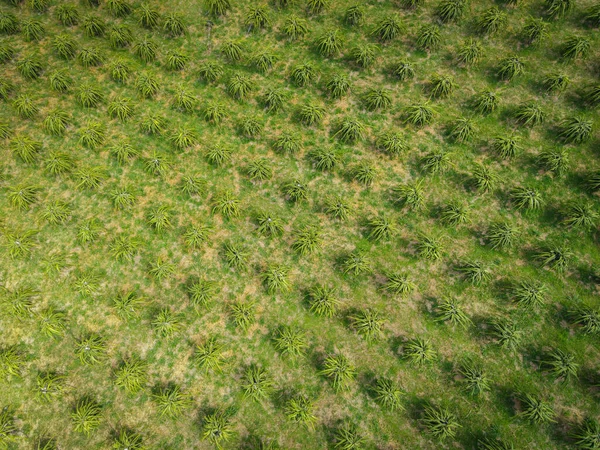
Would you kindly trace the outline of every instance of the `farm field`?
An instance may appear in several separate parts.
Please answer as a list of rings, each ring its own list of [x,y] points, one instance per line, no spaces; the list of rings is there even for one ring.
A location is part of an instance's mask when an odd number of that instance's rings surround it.
[[[600,449],[600,113],[600,4],[595,0],[400,0],[396,1],[282,0],[259,1],[1,0],[0,9],[0,449],[478,449]]]

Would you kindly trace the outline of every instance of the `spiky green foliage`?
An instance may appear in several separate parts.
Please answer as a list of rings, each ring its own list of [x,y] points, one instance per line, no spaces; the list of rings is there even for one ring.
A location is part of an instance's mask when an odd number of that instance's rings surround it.
[[[124,17],[132,13],[132,5],[125,0],[107,0],[106,5],[108,10],[113,17]]]
[[[292,245],[293,250],[297,251],[301,255],[306,255],[314,252],[321,247],[323,239],[320,229],[316,226],[304,226],[295,233],[295,239]]]
[[[114,49],[118,49],[128,47],[132,43],[133,39],[133,34],[131,30],[127,25],[121,24],[117,24],[112,27],[109,31],[108,35],[110,46]]]
[[[514,246],[518,233],[517,228],[508,222],[499,222],[491,225],[487,234],[488,239],[493,249],[507,249]]]
[[[418,33],[416,43],[417,47],[422,50],[429,52],[438,48],[441,42],[441,35],[440,30],[438,26],[434,24],[427,24],[422,26]]]
[[[25,57],[16,61],[16,67],[20,74],[25,78],[29,80],[34,80],[40,77],[43,72],[43,67],[41,63],[34,57]]]
[[[230,306],[232,318],[236,326],[240,327],[241,329],[246,330],[255,320],[255,303],[239,301],[234,303]]]
[[[538,397],[528,393],[526,393],[519,396],[522,403],[522,407],[521,416],[527,420],[535,424],[539,424],[551,422],[555,422],[555,414],[553,408],[546,402]]]
[[[377,174],[377,168],[371,163],[367,161],[363,161],[358,164],[351,169],[351,174],[354,179],[360,183],[366,186],[370,186],[376,178]]]
[[[170,208],[165,205],[161,205],[150,210],[147,217],[147,221],[150,226],[159,233],[164,231],[173,227],[171,220],[172,218],[172,213]]]
[[[336,292],[333,288],[329,288],[321,285],[315,285],[309,289],[308,296],[309,297],[310,311],[320,316],[329,317],[333,317],[336,312],[339,301],[336,297]]]
[[[0,33],[8,35],[14,34],[18,32],[20,28],[20,24],[19,21],[15,15],[9,12],[1,11],[0,14]]]
[[[284,109],[287,98],[286,93],[282,89],[276,88],[268,88],[264,94],[261,100],[265,108],[269,112],[275,112]]]
[[[523,28],[523,37],[526,44],[531,45],[536,45],[543,41],[547,37],[548,33],[548,24],[541,19],[530,17]]]
[[[77,340],[75,347],[75,353],[82,364],[90,364],[97,363],[105,356],[106,348],[106,342],[104,338],[97,334],[88,334]]]
[[[6,378],[10,376],[21,377],[22,366],[24,365],[25,361],[24,355],[14,346],[4,346],[0,348],[0,375]]]
[[[102,421],[102,407],[94,400],[85,396],[79,400],[76,405],[70,416],[74,427],[75,431],[89,435],[94,430],[99,427]]]
[[[4,301],[10,309],[11,314],[20,318],[30,317],[35,303],[34,299],[39,298],[39,291],[28,287],[21,286],[11,291],[6,290]]]
[[[429,91],[430,97],[438,99],[448,97],[457,87],[453,77],[446,75],[434,74],[431,79],[429,87]]]
[[[318,14],[324,10],[329,6],[330,1],[328,0],[307,0],[306,3],[306,9],[309,14]]]
[[[442,23],[454,22],[458,22],[463,17],[467,4],[467,0],[442,0],[437,7],[436,14]]]
[[[541,107],[537,104],[529,103],[521,104],[515,114],[515,118],[520,124],[528,126],[533,126],[538,125],[543,123],[545,118],[545,114]]]
[[[555,349],[547,355],[547,356],[543,361],[544,366],[547,367],[549,372],[556,378],[566,382],[573,378],[577,378],[578,374],[579,365],[575,360],[575,355],[571,353],[563,351],[560,349]]]
[[[249,139],[257,138],[263,131],[264,125],[257,116],[250,116],[252,117],[247,117],[242,120],[239,127],[242,135]]]
[[[98,106],[100,102],[102,102],[104,98],[102,91],[98,88],[96,84],[85,82],[80,85],[75,94],[77,102],[83,107],[90,108]]]
[[[77,49],[77,45],[75,40],[71,36],[67,34],[58,34],[52,41],[52,47],[55,53],[62,58],[66,60],[69,60],[75,57]]]
[[[479,31],[484,34],[488,35],[492,35],[497,33],[505,28],[507,23],[507,16],[505,12],[496,7],[491,7],[483,12],[479,18],[477,24]]]
[[[399,17],[396,15],[391,15],[379,21],[373,30],[372,33],[377,39],[383,42],[388,42],[396,38],[400,34],[403,29],[403,27]]]
[[[112,448],[115,450],[145,450],[144,441],[142,435],[132,430],[126,429],[121,429],[118,435],[114,439]]]
[[[84,16],[81,23],[85,36],[90,37],[99,37],[104,35],[106,28],[104,20],[100,17],[93,14],[89,14]]]
[[[137,76],[134,83],[134,87],[137,91],[140,96],[144,98],[151,98],[155,96],[158,92],[160,88],[160,85],[156,77],[152,75],[142,73]]]
[[[581,201],[579,202],[574,202],[569,205],[564,218],[563,223],[569,227],[580,228],[588,230],[592,229],[596,226],[599,216],[599,214],[591,203]]]
[[[104,55],[95,47],[89,47],[81,50],[77,56],[77,61],[84,67],[92,67],[99,66],[104,60]]]
[[[0,45],[0,64],[3,64],[9,62],[14,56],[16,52],[14,48],[11,45],[7,44],[3,44],[5,45]]]
[[[473,120],[469,118],[461,117],[454,122],[450,131],[449,135],[452,140],[458,143],[465,143],[473,139],[476,131]]]
[[[42,333],[51,338],[63,336],[66,330],[66,315],[64,312],[56,310],[52,307],[48,307],[39,312],[38,317]]]
[[[424,203],[423,180],[417,180],[417,181],[396,186],[391,190],[394,197],[394,201],[402,206],[405,206],[413,210],[417,210],[423,207]]]
[[[357,276],[371,271],[371,263],[367,256],[363,252],[359,251],[354,251],[345,256],[345,257],[342,261],[342,271],[346,274],[351,274]]]
[[[21,94],[14,99],[12,103],[13,108],[15,109],[20,117],[24,119],[29,119],[35,117],[39,111],[39,109],[33,98],[26,94]]]
[[[172,384],[167,384],[169,385],[159,387],[153,395],[153,398],[157,405],[161,417],[165,416],[172,419],[179,418],[192,403],[192,399],[187,394],[183,392],[179,386]]]
[[[401,81],[405,81],[413,79],[415,76],[415,71],[414,67],[412,63],[408,61],[401,61],[397,63],[392,67],[392,74],[396,77]]]
[[[596,4],[592,6],[586,11],[585,20],[591,25],[596,27],[600,27],[600,4]]]
[[[379,403],[385,408],[391,411],[396,411],[404,409],[402,402],[403,393],[397,385],[392,380],[385,378],[378,378],[373,389],[376,401]]]
[[[10,142],[9,146],[13,154],[26,163],[33,163],[36,159],[42,148],[42,143],[23,134],[16,134]]]
[[[143,27],[148,29],[152,29],[157,28],[161,19],[159,12],[151,5],[148,3],[142,3],[139,8],[137,19],[139,24]]]
[[[285,414],[288,419],[289,420],[303,425],[312,430],[317,419],[317,418],[313,413],[313,402],[306,396],[302,394],[297,394],[288,400],[285,405]]]
[[[309,153],[309,156],[315,167],[319,170],[328,171],[332,170],[339,162],[338,156],[335,150],[331,148],[318,147]]]
[[[74,176],[77,182],[77,189],[95,189],[99,187],[102,180],[106,178],[106,173],[103,167],[96,166],[90,167],[84,167],[74,172]]]
[[[232,152],[229,148],[218,145],[211,145],[206,153],[206,158],[209,163],[215,166],[219,167],[223,165],[227,162],[231,160],[232,156]]]
[[[155,315],[151,323],[157,334],[163,338],[169,338],[181,330],[182,326],[181,317],[166,307],[164,307]]]
[[[239,42],[232,40],[227,40],[221,45],[220,50],[221,54],[231,61],[239,61],[242,57],[244,51]]]
[[[514,350],[520,346],[523,336],[523,332],[514,320],[510,319],[495,318],[491,322],[491,333],[492,335],[502,347],[510,350]]]
[[[306,86],[317,78],[317,72],[312,63],[304,63],[296,66],[292,69],[291,74],[292,79],[296,85],[302,87]]]
[[[256,6],[250,8],[248,12],[244,18],[244,23],[248,30],[249,31],[255,31],[263,29],[267,27],[271,24],[271,21],[267,11],[264,7],[260,6]]]
[[[93,149],[103,144],[104,143],[105,135],[106,134],[104,125],[100,122],[93,121],[89,121],[86,125],[79,130],[79,143],[84,146]]]
[[[287,199],[292,202],[297,202],[308,199],[307,187],[302,183],[298,180],[294,180],[287,183],[283,185],[283,192]]]
[[[66,222],[69,218],[71,214],[71,209],[68,203],[63,201],[57,200],[51,202],[47,204],[41,214],[42,218],[50,224],[60,224]]]
[[[411,293],[417,288],[415,284],[410,277],[403,273],[397,272],[390,272],[385,275],[386,280],[383,288],[385,291],[401,297],[405,297]]]
[[[403,350],[404,357],[412,363],[418,365],[423,365],[428,364],[435,360],[437,356],[431,345],[430,341],[422,338],[415,338],[405,343]]]
[[[342,41],[338,30],[330,30],[325,32],[318,37],[315,42],[315,46],[320,55],[327,57],[331,57],[337,54],[341,51]]]
[[[369,341],[374,340],[381,337],[383,331],[382,328],[384,321],[381,315],[376,311],[372,309],[365,309],[355,313],[349,317],[353,329],[359,334]]]
[[[135,240],[124,236],[117,236],[110,245],[110,250],[113,257],[119,261],[126,261],[131,262],[137,252],[139,247],[139,243]]]
[[[50,134],[58,136],[64,134],[69,123],[70,116],[64,111],[59,109],[55,109],[49,113],[46,117],[43,122],[43,127],[46,132]],[[75,166],[71,163],[71,169]],[[50,168],[51,173],[54,172]]]
[[[268,293],[271,294],[288,291],[290,287],[288,279],[289,277],[289,267],[279,264],[271,264],[261,273],[261,278]]]
[[[108,105],[107,112],[111,118],[117,118],[123,122],[131,118],[134,112],[133,103],[131,99],[127,97],[117,97],[111,101]]]
[[[344,390],[349,388],[349,384],[353,381],[356,376],[356,371],[352,363],[343,355],[339,353],[326,357],[323,363],[323,367],[320,373],[330,380],[333,386],[336,391]]]
[[[78,274],[73,284],[74,289],[82,296],[89,296],[97,293],[99,286],[100,280],[98,276],[88,271]]]
[[[21,24],[21,31],[26,41],[37,41],[41,40],[45,33],[45,29],[40,21],[33,19],[25,19]]]
[[[449,298],[444,298],[438,305],[436,309],[438,320],[445,322],[453,326],[457,326],[465,328],[473,324],[462,308],[462,306],[455,299]]]
[[[100,224],[96,219],[92,218],[85,221],[78,227],[77,232],[77,239],[80,243],[84,244],[92,242],[99,236],[100,228]]]
[[[584,99],[587,104],[594,106],[600,105],[600,84],[596,84],[586,88],[583,94]]]
[[[546,0],[545,5],[546,14],[553,19],[557,19],[562,18],[569,14],[573,9],[576,3],[572,0]]]
[[[499,98],[496,92],[492,91],[484,91],[478,95],[475,99],[474,104],[476,110],[482,114],[489,114],[495,111],[499,104]]]
[[[242,389],[244,393],[244,397],[257,401],[262,401],[267,399],[273,388],[272,382],[267,372],[263,369],[254,365],[248,368],[244,374],[242,381]]]
[[[123,291],[114,297],[113,296],[112,306],[119,317],[124,320],[132,319],[138,316],[140,307],[145,303],[145,299],[133,290]]]
[[[417,246],[417,250],[420,256],[430,260],[436,260],[440,258],[444,249],[442,239],[437,237],[424,234],[421,234]]]
[[[117,82],[121,83],[125,83],[131,74],[132,70],[128,63],[121,59],[117,59],[112,62],[108,69],[111,79]]]
[[[57,19],[65,26],[71,26],[76,25],[79,21],[79,13],[77,9],[74,5],[70,4],[61,4],[56,7],[54,12]]]
[[[207,305],[208,303],[214,295],[217,287],[215,283],[211,281],[202,279],[197,279],[187,286],[187,290],[190,301],[196,309]]]
[[[220,16],[225,15],[230,8],[231,8],[231,4],[230,0],[204,0],[205,7],[211,15],[216,16]]]
[[[503,158],[510,158],[516,156],[516,154],[522,150],[519,137],[513,135],[508,136],[500,136],[493,139],[491,143],[491,148]]]
[[[344,21],[346,25],[351,26],[357,26],[361,25],[364,21],[365,13],[364,8],[360,5],[352,5],[347,8],[344,12]]]
[[[376,143],[377,148],[391,156],[398,156],[403,153],[408,149],[407,143],[403,136],[397,132],[389,131],[383,133],[377,138]]]
[[[111,155],[115,157],[120,164],[124,164],[134,158],[140,155],[140,151],[132,146],[129,142],[119,142],[111,147],[110,151]]]
[[[283,33],[291,40],[296,40],[303,37],[307,34],[309,30],[307,21],[304,19],[294,15],[287,17],[282,28]]]
[[[424,156],[422,160],[422,166],[425,171],[431,174],[436,174],[445,172],[447,169],[453,165],[450,153],[442,149],[433,151]]]
[[[185,54],[181,52],[177,51],[168,51],[166,57],[166,63],[165,65],[168,70],[176,71],[177,70],[183,70],[189,62],[189,57]]]
[[[204,440],[207,440],[213,444],[218,449],[222,448],[221,445],[231,439],[233,432],[233,428],[227,415],[223,411],[218,411],[204,417],[203,422],[203,432],[202,436]]]
[[[524,280],[515,285],[512,290],[512,297],[517,304],[526,308],[533,308],[542,306],[545,302],[548,288],[545,284],[539,281],[531,280],[532,281]]]
[[[391,93],[388,89],[384,88],[372,88],[365,92],[363,99],[365,106],[371,111],[379,109],[389,109],[392,103]]]
[[[223,68],[219,64],[209,61],[207,61],[202,63],[199,67],[198,72],[199,77],[206,82],[213,82],[217,80],[223,73]]]
[[[322,121],[325,114],[325,109],[319,105],[306,104],[301,107],[298,113],[299,120],[306,126],[310,126],[318,124]]]
[[[156,59],[157,51],[157,46],[153,41],[148,39],[144,39],[134,45],[133,50],[136,56],[141,60],[146,63],[154,61]]]
[[[423,127],[432,123],[434,116],[434,112],[432,108],[427,102],[410,105],[410,106],[406,108],[405,113],[405,122],[412,125],[419,127]]]
[[[183,112],[190,113],[194,111],[196,107],[197,103],[197,99],[195,95],[189,90],[183,87],[178,87],[174,94],[173,99],[171,104],[173,108]],[[180,127],[175,134],[178,135],[185,130],[185,135],[189,137],[190,133],[195,134],[192,130],[186,127]],[[184,148],[188,147],[192,144],[187,144]],[[196,141],[195,137],[192,141]]]
[[[269,237],[282,235],[284,227],[282,223],[277,217],[273,217],[269,214],[263,212],[258,214],[258,216],[256,219],[258,227],[258,231],[262,234]]]
[[[308,345],[306,334],[299,329],[289,326],[284,326],[277,330],[276,336],[274,339],[275,347],[284,355],[294,357],[303,356]]]
[[[11,448],[8,446],[12,446],[14,436],[19,432],[15,422],[14,412],[12,408],[5,406],[0,412],[0,445],[4,448]]]
[[[184,35],[186,31],[186,27],[184,19],[181,15],[174,13],[167,13],[164,17],[162,27],[164,32],[170,36],[175,37]]]
[[[124,389],[131,394],[135,394],[144,388],[148,380],[147,369],[147,364],[139,358],[134,357],[132,358],[128,358],[122,361],[121,362],[115,371],[115,385]]]
[[[562,56],[567,59],[571,60],[580,59],[585,59],[589,55],[591,48],[591,42],[587,39],[583,37],[577,36],[573,36],[566,41],[562,50]]]
[[[346,424],[336,430],[334,437],[334,449],[351,450],[360,449],[364,448],[365,439],[359,432],[355,426],[350,424]]]
[[[573,256],[573,253],[565,246],[557,245],[559,246],[552,246],[544,248],[535,254],[535,257],[543,266],[555,269],[559,271],[564,271],[568,267],[569,263]]]
[[[195,360],[199,367],[203,369],[207,372],[211,371],[216,372],[220,372],[224,361],[222,350],[222,347],[213,336],[202,343],[196,346],[195,353]]]
[[[519,76],[523,74],[525,66],[519,57],[515,56],[511,56],[506,58],[501,61],[498,67],[497,74],[499,78],[503,80],[510,81]]]
[[[268,51],[263,51],[254,55],[251,60],[251,64],[257,69],[263,73],[267,73],[273,66],[276,60],[275,55]]]
[[[350,89],[350,82],[348,76],[342,73],[335,73],[327,82],[325,86],[328,93],[332,98],[337,99],[342,97],[347,94]]]
[[[367,223],[368,229],[369,231],[368,238],[377,241],[388,239],[396,232],[396,228],[387,217],[383,216],[378,216],[370,219]]]
[[[477,164],[473,172],[473,176],[472,180],[476,188],[481,191],[489,191],[494,187],[498,180],[498,176],[487,166],[481,164]]]
[[[227,92],[234,98],[240,100],[245,99],[254,88],[255,86],[252,80],[247,76],[240,73],[235,73],[229,80],[227,84]]]
[[[430,434],[441,442],[449,438],[454,438],[456,435],[457,429],[461,427],[455,415],[447,409],[443,407],[435,407],[430,405],[425,407],[424,413],[422,421]]]
[[[213,199],[213,203],[212,212],[222,214],[226,218],[234,218],[240,216],[240,202],[238,198],[229,190],[225,190],[215,195]]]
[[[248,252],[242,247],[234,244],[228,243],[224,247],[224,256],[227,263],[230,267],[236,268],[240,270],[244,270],[247,266]]]
[[[142,132],[148,135],[161,135],[165,131],[166,125],[166,120],[162,116],[150,113],[143,116],[140,124],[140,128]]]
[[[149,265],[148,273],[159,282],[173,275],[177,266],[166,259],[160,255],[155,261]]]
[[[38,396],[42,401],[49,402],[53,400],[61,393],[62,393],[65,387],[65,377],[55,372],[39,372],[36,378],[36,391]]]
[[[558,136],[566,143],[580,144],[590,140],[592,133],[592,121],[582,116],[577,116],[566,119],[561,122]]]
[[[457,55],[459,62],[468,66],[472,66],[477,64],[481,59],[484,53],[484,48],[481,42],[472,38],[468,39],[470,40],[465,41],[462,45],[458,50]]]
[[[343,143],[352,144],[363,139],[366,132],[366,129],[363,123],[357,119],[352,117],[344,118],[339,124],[336,131],[333,136],[335,137]]]
[[[511,200],[517,209],[532,210],[539,210],[543,203],[542,195],[538,190],[532,187],[518,187],[512,190],[511,196]]]
[[[440,215],[440,219],[445,223],[450,225],[457,226],[463,224],[467,222],[469,218],[467,209],[463,204],[456,202],[451,202],[443,208]]]
[[[578,449],[583,450],[597,450],[600,446],[600,425],[594,419],[586,418],[581,425],[578,426],[576,430],[572,433],[572,437],[575,439],[575,443]]]

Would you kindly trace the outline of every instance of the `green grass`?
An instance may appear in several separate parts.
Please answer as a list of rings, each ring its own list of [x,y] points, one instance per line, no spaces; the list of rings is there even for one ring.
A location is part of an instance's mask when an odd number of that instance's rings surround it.
[[[175,1],[87,0],[68,2],[25,0],[0,4],[0,384],[0,448],[178,448],[346,448],[485,449],[590,447],[600,415],[595,393],[599,366],[597,272],[599,95],[598,86],[598,9],[595,1],[467,2],[462,0],[354,2],[313,0],[258,2],[219,0]]]

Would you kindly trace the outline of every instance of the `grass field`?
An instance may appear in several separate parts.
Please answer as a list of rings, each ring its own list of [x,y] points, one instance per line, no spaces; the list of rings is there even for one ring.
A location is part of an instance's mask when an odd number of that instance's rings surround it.
[[[599,155],[600,145],[600,4],[584,0],[421,0],[391,1],[276,0],[272,3],[224,0],[152,2],[105,0],[71,3],[54,0],[0,1],[0,409],[0,449],[267,449],[600,449]]]

